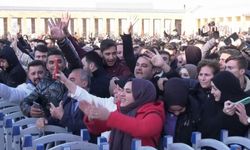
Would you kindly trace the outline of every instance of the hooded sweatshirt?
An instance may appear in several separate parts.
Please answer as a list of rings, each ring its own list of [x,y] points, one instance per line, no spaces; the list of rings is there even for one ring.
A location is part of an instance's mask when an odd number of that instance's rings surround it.
[[[2,70],[0,73],[0,82],[12,87],[15,87],[25,82],[26,78],[26,73],[24,69],[22,67],[18,60],[17,56],[16,56],[14,51],[11,47],[7,46],[4,46],[3,49],[0,50],[0,58],[5,59],[7,60],[9,67],[5,69],[7,70]]]

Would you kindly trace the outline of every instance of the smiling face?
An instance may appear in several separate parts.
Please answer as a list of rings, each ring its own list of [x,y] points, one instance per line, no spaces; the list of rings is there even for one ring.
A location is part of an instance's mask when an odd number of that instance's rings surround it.
[[[149,59],[146,58],[142,56],[143,57],[139,57],[137,60],[136,65],[134,70],[134,74],[136,78],[143,79],[150,79],[152,78],[154,73],[153,71],[153,67]]]
[[[113,66],[115,63],[117,59],[117,50],[115,46],[113,46],[109,47],[110,48],[104,50],[102,54],[103,56],[103,58],[105,62],[107,65],[108,66]]]
[[[40,65],[36,66],[31,66],[28,68],[28,72],[27,74],[30,81],[31,79],[31,82],[35,85],[37,85],[45,75],[46,71],[44,67]]]
[[[126,83],[124,87],[124,90],[122,92],[120,96],[121,96],[121,105],[119,106],[123,107],[127,106],[135,101],[135,100],[132,93],[132,81],[130,81]]]
[[[61,55],[52,55],[48,56],[46,65],[47,69],[50,73],[51,74],[53,74],[56,67],[55,66],[56,62],[58,64],[58,68],[61,72],[62,71],[64,70],[66,65],[64,60]]]

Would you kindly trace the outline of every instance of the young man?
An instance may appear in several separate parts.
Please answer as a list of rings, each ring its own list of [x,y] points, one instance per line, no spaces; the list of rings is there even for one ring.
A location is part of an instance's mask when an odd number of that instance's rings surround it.
[[[20,106],[23,113],[25,115],[29,117],[41,117],[46,116],[46,117],[50,116],[49,109],[48,109],[50,101],[51,102],[56,106],[58,106],[64,95],[67,91],[65,87],[62,83],[57,81],[57,80],[51,77],[54,75],[57,68],[58,70],[57,74],[60,71],[66,71],[66,61],[61,51],[54,49],[56,50],[53,50],[48,53],[48,57],[46,63],[46,67],[49,73],[47,77],[44,77],[44,79],[38,83],[35,90],[21,102]]]
[[[110,77],[119,76],[130,76],[131,74],[131,73],[128,67],[121,62],[117,57],[117,47],[115,41],[114,41],[110,39],[106,39],[101,42],[100,48],[102,53],[104,64],[104,68],[107,72]]]
[[[248,77],[246,75],[246,71],[248,67],[248,62],[245,57],[244,57],[240,55],[241,56],[230,56],[226,61],[226,69],[224,70],[231,72],[236,77],[239,79],[241,87],[245,92],[250,92],[250,81]]]
[[[27,71],[28,80],[24,83],[20,85],[15,88],[7,86],[8,85],[2,84],[0,82],[0,97],[7,100],[11,102],[19,103],[21,101],[32,92],[35,90],[35,86],[43,79],[46,73],[46,70],[45,63],[39,60],[34,60],[28,64],[28,73]]]
[[[83,69],[84,69],[92,73],[90,89],[90,93],[96,96],[105,98],[106,97],[110,97],[109,90],[109,86],[110,78],[107,74],[103,67],[102,59],[96,52],[92,51],[87,53],[86,54],[82,59]]]

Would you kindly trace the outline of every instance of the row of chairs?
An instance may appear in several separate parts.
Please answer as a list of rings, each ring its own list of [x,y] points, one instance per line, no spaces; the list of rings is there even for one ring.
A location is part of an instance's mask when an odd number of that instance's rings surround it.
[[[241,150],[242,148],[246,149],[250,149],[250,139],[243,137],[237,136],[233,136],[229,137],[228,135],[228,131],[226,130],[222,130],[221,133],[221,141],[220,141],[213,139],[201,139],[201,133],[199,132],[193,132],[191,137],[192,147],[183,143],[173,143],[173,137],[171,136],[165,136],[164,139],[164,147],[166,147],[166,150],[200,150],[205,147],[214,148],[212,149],[221,150]]]
[[[29,127],[31,124],[35,124],[37,118],[27,118],[23,119],[24,117],[20,110],[19,106],[8,102],[0,102],[0,145],[5,145],[5,149],[10,150],[14,149],[17,150],[22,149],[21,142],[24,148],[41,149],[47,143],[54,141],[62,141],[67,142],[59,145],[56,143],[53,144],[57,145],[50,150],[69,149],[74,149],[82,147],[86,147],[85,149],[92,150],[99,149],[99,150],[110,149],[106,139],[102,140],[102,137],[98,138],[98,145],[88,143],[89,136],[86,130],[82,130],[82,135],[80,136],[73,135],[67,131],[67,129],[62,127],[54,126],[49,125],[41,130],[34,126]],[[201,139],[201,134],[198,132],[193,132],[191,140],[192,142],[192,147],[189,146],[183,143],[173,143],[173,138],[170,136],[164,136],[164,148],[168,150],[185,150],[190,150],[192,149],[199,150],[203,147],[209,147],[221,150],[236,149],[245,148],[250,149],[250,139],[236,136],[228,137],[228,131],[222,129],[221,134],[221,141],[213,139]],[[153,150],[156,148],[145,146],[147,147],[141,146],[141,141],[134,138],[131,146],[132,150]],[[57,133],[53,134],[44,136],[46,132]],[[17,118],[22,120],[15,121]],[[29,128],[24,128],[24,126],[28,127]],[[228,144],[230,147],[229,149]]]

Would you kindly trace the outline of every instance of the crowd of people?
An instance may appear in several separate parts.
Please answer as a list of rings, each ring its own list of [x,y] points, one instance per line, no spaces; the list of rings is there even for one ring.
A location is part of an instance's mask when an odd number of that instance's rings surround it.
[[[160,150],[162,135],[172,135],[175,142],[191,144],[191,135],[193,131],[200,131],[203,138],[210,138],[219,139],[221,129],[227,129],[230,135],[244,136],[250,126],[250,105],[236,102],[250,95],[249,65],[250,57],[250,42],[246,33],[238,33],[225,37],[220,36],[214,23],[209,24],[207,31],[191,39],[178,34],[172,35],[164,32],[164,38],[142,38],[133,36],[133,21],[127,31],[117,39],[106,38],[85,40],[78,39],[69,33],[68,28],[70,17],[66,15],[59,20],[49,19],[50,34],[39,39],[30,40],[19,32],[14,37],[0,40],[0,98],[19,104],[24,116],[39,118],[36,123],[37,127],[42,128],[47,124],[51,124],[66,127],[74,134],[80,134],[80,129],[87,127],[91,134],[91,142],[95,143],[98,136],[105,131],[109,131],[110,150],[129,150],[133,138],[141,139],[144,146],[152,146]]]

